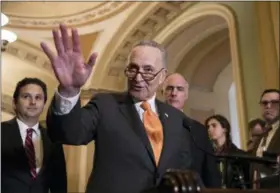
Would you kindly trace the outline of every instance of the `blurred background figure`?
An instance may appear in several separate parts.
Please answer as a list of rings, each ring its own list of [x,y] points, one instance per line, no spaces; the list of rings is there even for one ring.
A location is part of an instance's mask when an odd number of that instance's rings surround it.
[[[166,102],[167,103],[176,108],[182,111],[183,111],[184,106],[185,102],[188,98],[188,91],[189,85],[185,79],[182,75],[178,73],[173,73],[175,74],[170,74],[166,79],[163,85],[162,93]]]
[[[191,133],[195,139],[195,145],[193,142],[192,145],[194,158],[193,167],[194,170],[199,173],[205,186],[209,188],[219,188],[221,185],[221,179],[218,170],[219,168],[212,166],[216,164],[216,159],[205,152],[205,151],[213,153],[213,149],[211,145],[210,141],[208,137],[206,128],[202,124],[197,121],[186,116],[187,122],[189,122],[191,128],[190,129]],[[183,110],[185,103],[188,98],[188,92],[189,84],[181,74],[177,73],[173,73],[168,76],[163,83],[162,92],[165,102],[183,112]],[[201,148],[204,150],[202,152]]]
[[[220,115],[214,115],[206,119],[205,124],[207,128],[209,136],[213,143],[214,150],[216,155],[229,154],[245,154],[245,152],[237,147],[234,143],[232,143],[230,132],[231,131],[231,127],[228,120],[224,116]],[[235,161],[229,160],[222,160],[219,162],[219,166],[222,177],[222,186],[225,188],[246,188],[248,187],[244,184],[249,181],[249,167],[248,163],[243,163]],[[242,180],[239,179],[240,176],[242,176]]]
[[[261,137],[258,141],[257,147],[253,153],[254,154],[259,157],[268,157],[276,160],[280,153],[280,143],[279,114],[280,92],[278,89],[267,89],[263,91],[263,92],[260,98],[260,105],[263,118],[265,121],[265,126]],[[255,188],[279,188],[279,177],[274,176],[275,172],[275,168],[272,166],[259,165],[255,165],[253,171],[254,169],[254,180],[261,182],[255,184]]]
[[[247,143],[247,152],[251,153],[255,151],[258,145],[262,135],[264,131],[265,125],[265,121],[259,118],[258,118],[250,121],[248,125],[249,129],[249,141]]]

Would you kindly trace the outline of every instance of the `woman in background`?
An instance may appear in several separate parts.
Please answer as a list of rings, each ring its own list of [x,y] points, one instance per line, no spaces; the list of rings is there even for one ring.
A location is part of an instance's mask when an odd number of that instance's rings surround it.
[[[205,125],[208,130],[209,136],[213,143],[214,149],[216,155],[230,154],[246,154],[246,152],[239,149],[236,145],[232,143],[230,131],[231,131],[231,127],[228,120],[224,116],[220,115],[213,115],[206,119]],[[221,159],[219,162],[220,170],[222,177],[222,184],[223,188],[234,188],[247,189],[249,185],[245,185],[249,182],[249,162],[231,160]]]

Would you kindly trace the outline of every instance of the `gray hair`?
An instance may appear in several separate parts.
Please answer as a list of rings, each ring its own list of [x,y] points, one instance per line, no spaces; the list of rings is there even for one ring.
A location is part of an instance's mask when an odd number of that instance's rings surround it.
[[[164,68],[166,68],[167,64],[167,52],[165,48],[163,48],[165,47],[155,41],[151,40],[142,40],[133,45],[132,49],[139,46],[147,46],[159,49],[161,51],[162,55],[162,59]]]

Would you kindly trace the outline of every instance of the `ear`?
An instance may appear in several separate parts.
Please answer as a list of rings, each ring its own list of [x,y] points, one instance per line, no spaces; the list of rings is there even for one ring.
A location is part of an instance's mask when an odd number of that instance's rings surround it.
[[[159,84],[162,85],[164,82],[166,78],[167,70],[166,69],[162,70],[162,72],[160,74]]]

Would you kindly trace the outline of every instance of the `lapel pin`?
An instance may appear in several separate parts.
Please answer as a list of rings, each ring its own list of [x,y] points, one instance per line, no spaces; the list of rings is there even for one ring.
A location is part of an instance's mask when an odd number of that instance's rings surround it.
[[[165,115],[168,119],[168,114],[166,113],[165,114]]]

